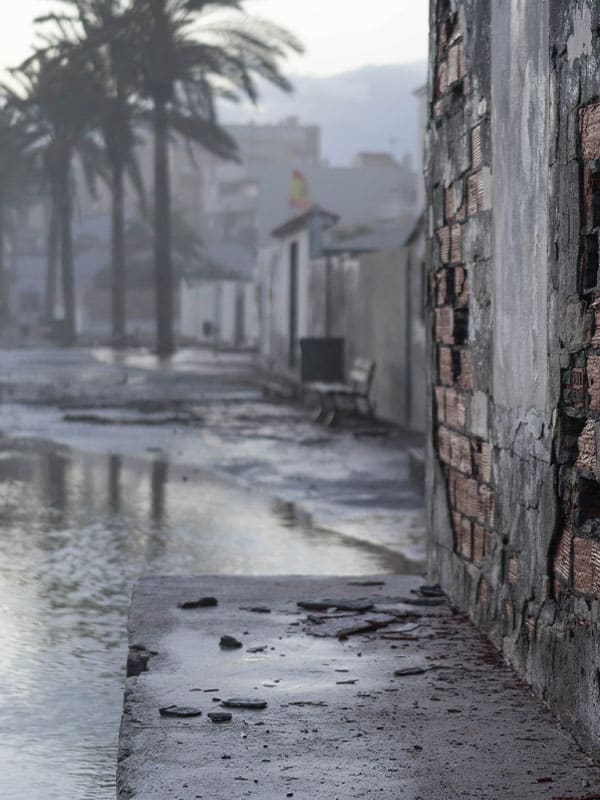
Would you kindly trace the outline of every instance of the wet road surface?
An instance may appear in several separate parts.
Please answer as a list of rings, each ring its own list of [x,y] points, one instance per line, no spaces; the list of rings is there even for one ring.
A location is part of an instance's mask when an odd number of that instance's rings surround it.
[[[403,475],[392,478],[390,469],[405,470],[405,453],[392,443],[360,443],[351,438],[326,435],[306,421],[306,412],[263,405],[248,380],[248,365],[199,364],[182,356],[177,369],[164,371],[143,356],[115,365],[103,353],[9,353],[3,404],[0,410],[0,599],[0,796],[8,800],[113,800],[115,789],[116,748],[126,657],[126,616],[132,583],[142,574],[363,574],[417,571],[421,568],[420,509]],[[139,399],[156,400],[157,393],[174,403],[202,400],[193,422],[157,423],[155,411],[139,412]],[[114,418],[105,422],[68,421],[73,408],[88,408],[92,399]],[[384,546],[394,532],[400,548]]]

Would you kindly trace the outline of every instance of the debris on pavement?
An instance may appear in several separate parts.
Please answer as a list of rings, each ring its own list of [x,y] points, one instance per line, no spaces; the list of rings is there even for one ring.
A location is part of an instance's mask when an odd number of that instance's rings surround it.
[[[201,608],[205,608],[216,607],[218,604],[218,600],[214,597],[204,597],[197,600],[179,602],[178,608],[185,610],[191,610]]]
[[[250,710],[261,710],[267,708],[267,702],[259,699],[243,698],[230,698],[222,702],[222,706],[228,708],[232,708]]]
[[[242,642],[241,642],[234,637],[229,635],[223,635],[220,640],[219,645],[221,649],[238,649],[243,646]]]
[[[321,600],[310,600],[298,601],[297,606],[303,609],[313,611],[325,611],[331,608],[341,611],[365,612],[373,609],[375,605],[373,601],[362,599],[353,600],[351,599],[325,599]]]
[[[196,708],[184,706],[170,705],[172,706],[163,707],[159,708],[160,715],[164,717],[187,718],[197,717],[202,715],[202,711]]]
[[[232,714],[228,712],[209,712],[207,715],[210,720],[215,723],[221,723],[228,722],[232,720]]]

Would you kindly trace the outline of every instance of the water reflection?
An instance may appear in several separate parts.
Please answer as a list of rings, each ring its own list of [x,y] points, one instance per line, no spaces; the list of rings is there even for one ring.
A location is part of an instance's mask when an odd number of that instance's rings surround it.
[[[141,460],[108,453],[104,456],[85,455],[42,443],[9,445],[0,450],[0,744],[0,797],[12,800],[113,800],[116,750],[126,652],[126,615],[132,583],[142,572],[270,574],[298,573],[361,574],[407,570],[407,563],[367,545],[350,544],[341,537],[311,528],[310,521],[293,504],[276,503],[193,466],[170,462],[160,453]]]

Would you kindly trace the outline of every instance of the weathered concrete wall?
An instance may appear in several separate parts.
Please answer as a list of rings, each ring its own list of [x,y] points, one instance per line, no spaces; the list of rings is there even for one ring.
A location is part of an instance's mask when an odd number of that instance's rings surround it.
[[[310,264],[308,336],[339,336],[345,339],[346,369],[350,368],[355,358],[366,358],[377,362],[372,394],[377,416],[417,431],[424,431],[425,382],[424,333],[425,328],[422,316],[421,262],[419,249],[405,247],[393,251],[355,257],[333,256],[315,260]]]
[[[431,4],[430,117],[427,176],[430,229],[431,380],[435,388],[430,430],[429,491],[430,567],[456,600],[480,624],[589,751],[600,756],[600,675],[598,671],[600,604],[600,470],[597,456],[600,420],[600,290],[598,284],[600,212],[600,10],[592,0],[433,0]]]

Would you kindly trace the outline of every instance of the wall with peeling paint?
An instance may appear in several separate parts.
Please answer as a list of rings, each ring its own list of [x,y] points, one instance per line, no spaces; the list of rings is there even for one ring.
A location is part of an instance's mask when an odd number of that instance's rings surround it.
[[[504,651],[505,656],[551,706],[589,752],[600,755],[600,420],[600,7],[592,0],[432,0],[427,183],[429,211],[431,417],[430,421],[428,485],[431,574]]]

